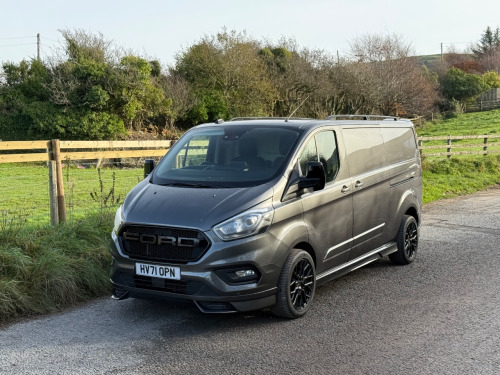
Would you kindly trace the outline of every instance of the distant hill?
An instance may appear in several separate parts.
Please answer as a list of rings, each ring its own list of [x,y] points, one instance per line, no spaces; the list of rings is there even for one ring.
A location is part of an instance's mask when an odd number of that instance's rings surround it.
[[[425,65],[428,68],[432,67],[435,63],[440,61],[441,59],[441,54],[435,54],[431,55],[427,55],[417,56],[418,59],[421,65]]]
[[[466,70],[461,64],[468,61],[474,60],[474,56],[472,54],[462,53],[444,53],[443,57],[449,66],[450,65],[455,66],[461,68],[462,70]],[[428,68],[432,68],[435,64],[440,62],[441,58],[441,54],[435,54],[431,55],[426,55],[416,56],[419,61],[421,65],[425,65]]]

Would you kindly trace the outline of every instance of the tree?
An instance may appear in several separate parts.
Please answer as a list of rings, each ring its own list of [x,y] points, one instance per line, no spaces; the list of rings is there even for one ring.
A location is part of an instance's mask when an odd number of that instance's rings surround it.
[[[376,113],[387,115],[405,116],[419,114],[425,114],[432,110],[437,100],[436,86],[435,82],[419,64],[417,59],[412,56],[411,44],[407,43],[399,35],[391,34],[389,35],[364,35],[355,39],[351,45],[351,57],[352,61],[343,71],[344,77],[344,92],[352,98],[354,89],[358,96],[357,100],[350,99],[348,108],[357,112]]]
[[[325,92],[324,88],[328,85],[326,64],[323,63],[328,59],[323,52],[318,50],[300,49],[294,39],[283,39],[276,45],[268,45],[259,51],[260,58],[264,62],[270,79],[275,90],[272,100],[272,116],[288,117],[296,110],[294,117],[324,117],[326,114],[323,103],[319,104],[317,100],[320,92]]]
[[[494,31],[488,26],[482,35],[478,43],[474,46],[471,49],[478,66],[478,71],[484,73],[491,70],[495,70],[498,73],[500,73],[500,29],[497,27]]]
[[[191,92],[189,84],[185,78],[174,70],[170,69],[168,75],[160,75],[157,80],[157,83],[163,91],[165,96],[171,101],[172,105],[166,117],[166,128],[171,131],[175,131],[176,123],[178,124],[182,121],[185,120],[189,112],[192,111],[196,104],[196,100],[192,92]]]
[[[441,80],[441,85],[442,95],[449,100],[454,99],[462,103],[469,99],[476,97],[481,93],[489,89],[489,86],[485,83],[481,77],[476,75],[467,73],[457,68],[451,68]]]
[[[175,72],[187,81],[197,101],[188,115],[188,122],[194,124],[204,121],[213,121],[219,118],[227,118],[243,116],[262,116],[269,113],[269,103],[274,91],[265,72],[265,67],[257,55],[259,47],[257,42],[247,37],[245,33],[228,32],[224,30],[214,36],[206,36],[199,42],[177,56],[176,61]]]
[[[474,46],[471,49],[479,67],[479,72],[485,72],[493,70],[500,73],[500,29],[497,27],[493,32],[489,25],[482,35],[479,42]]]
[[[493,88],[500,88],[500,75],[495,71],[489,71],[485,73],[482,76],[483,81],[490,87]]]
[[[448,71],[449,68],[454,67],[459,69],[465,72],[470,73],[476,74],[481,71],[480,61],[472,54],[470,52],[457,50],[454,46],[450,46],[444,56],[444,60],[446,63],[446,68],[444,74]]]
[[[74,31],[62,30],[65,43],[62,53],[46,63],[35,60],[28,62],[24,61],[19,64],[4,64],[4,75],[0,104],[1,122],[0,137],[6,139],[27,138],[31,139],[50,138],[77,139],[111,139],[125,136],[128,130],[137,130],[147,127],[158,129],[165,127],[172,103],[158,83],[161,72],[161,65],[156,61],[148,61],[140,57],[124,53],[103,38],[101,34],[95,35],[78,30]]]
[[[51,101],[50,87],[52,78],[50,69],[37,59],[29,62],[23,61],[18,65],[12,64],[3,65],[6,84],[1,88],[0,111],[0,138],[7,140],[27,140],[52,138],[75,139],[112,139],[125,132],[122,121],[115,115],[104,112],[97,112],[88,107],[82,106],[74,107],[62,106]]]
[[[475,56],[479,59],[483,57],[494,53],[500,51],[500,29],[497,27],[493,32],[489,25],[482,35],[479,41],[474,48],[472,46],[472,50]]]

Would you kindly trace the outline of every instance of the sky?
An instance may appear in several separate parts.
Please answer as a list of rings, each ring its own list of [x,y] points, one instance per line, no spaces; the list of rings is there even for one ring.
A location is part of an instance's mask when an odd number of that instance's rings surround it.
[[[283,37],[295,39],[299,46],[322,50],[333,55],[347,56],[350,45],[356,38],[368,34],[397,34],[407,43],[411,44],[416,55],[439,54],[443,43],[444,53],[451,48],[462,50],[478,40],[488,25],[494,29],[500,25],[500,0],[484,0],[477,3],[460,0],[380,0],[376,1],[360,0],[339,1],[315,0],[252,0],[248,1],[232,0],[150,0],[140,1],[120,0],[48,1],[20,0],[0,0],[0,62],[17,62],[35,57],[37,52],[36,35],[40,34],[42,60],[52,56],[61,45],[61,29],[80,29],[90,33],[102,33],[104,38],[140,56],[157,59],[164,65],[174,64],[176,55],[197,42],[205,35],[214,35],[224,29],[245,32],[254,39],[276,42]]]

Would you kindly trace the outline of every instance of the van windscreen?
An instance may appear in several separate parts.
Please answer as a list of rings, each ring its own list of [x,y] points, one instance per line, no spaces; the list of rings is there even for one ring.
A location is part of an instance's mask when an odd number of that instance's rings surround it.
[[[206,187],[239,187],[252,186],[264,183],[272,179],[281,171],[289,157],[290,151],[297,141],[299,134],[297,130],[283,127],[248,126],[228,125],[229,126],[206,127],[191,130],[182,137],[165,156],[154,172],[152,182],[156,184],[167,185]]]

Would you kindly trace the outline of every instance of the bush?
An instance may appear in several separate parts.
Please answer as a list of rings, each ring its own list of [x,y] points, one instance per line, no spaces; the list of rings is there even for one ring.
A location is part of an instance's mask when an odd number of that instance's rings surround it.
[[[113,219],[110,213],[104,216],[96,215],[56,227],[34,228],[12,228],[0,232],[0,302],[0,322],[20,316],[56,311],[64,307],[110,293],[110,285],[108,280],[110,257],[108,250],[109,238]]]
[[[453,99],[462,102],[470,98],[474,98],[481,93],[489,89],[489,86],[485,83],[481,77],[476,75],[467,73],[457,68],[451,68],[441,80],[441,89],[444,96],[449,100]]]

